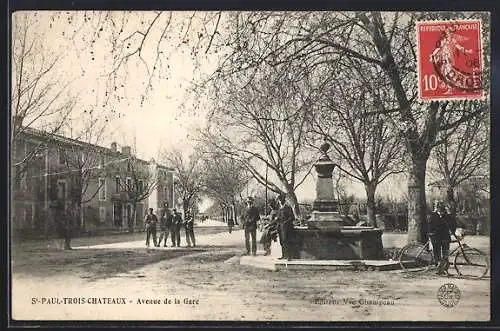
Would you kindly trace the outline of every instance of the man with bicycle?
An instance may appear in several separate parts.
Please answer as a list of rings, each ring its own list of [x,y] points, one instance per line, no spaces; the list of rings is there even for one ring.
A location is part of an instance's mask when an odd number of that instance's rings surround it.
[[[437,200],[434,204],[434,209],[428,219],[428,235],[431,241],[434,259],[438,267],[437,274],[442,275],[448,269],[449,261],[448,261],[451,238],[450,233],[455,233],[457,226],[456,219],[446,212],[446,208],[443,202]]]

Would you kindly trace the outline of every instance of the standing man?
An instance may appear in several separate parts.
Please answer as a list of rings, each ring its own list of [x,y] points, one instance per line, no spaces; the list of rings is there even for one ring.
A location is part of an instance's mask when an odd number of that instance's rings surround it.
[[[172,239],[172,243],[173,247],[180,247],[180,230],[182,222],[182,218],[179,212],[178,213],[176,209],[173,210],[174,216],[173,214],[172,233],[171,232]]]
[[[284,194],[280,194],[278,197],[280,208],[278,212],[278,232],[280,244],[282,247],[282,256],[278,259],[284,259],[291,260],[291,246],[293,238],[293,233],[294,227],[293,223],[295,219],[295,214],[294,216],[293,210],[286,201],[286,197]]]
[[[158,246],[160,246],[163,239],[164,239],[164,243],[163,247],[167,247],[167,241],[172,224],[173,216],[168,208],[165,208],[162,215],[160,223],[160,234],[159,239]]]
[[[434,209],[428,219],[428,235],[432,243],[434,259],[438,267],[437,274],[442,275],[447,271],[449,263],[448,258],[449,250],[451,239],[450,232],[455,233],[457,226],[456,220],[450,215],[446,213],[446,209],[443,203],[437,200],[434,205]]]
[[[151,234],[153,237],[153,242],[155,247],[158,247],[156,235],[157,217],[153,212],[153,208],[149,208],[149,212],[146,216],[144,221],[146,229],[147,235],[146,242],[146,246],[149,247],[149,245]]]
[[[189,247],[191,247],[191,241],[192,243],[192,247],[196,247],[194,232],[194,219],[190,211],[189,210],[186,214],[185,219],[185,229],[187,245]]]
[[[244,221],[243,226],[245,234],[246,255],[250,255],[250,251],[252,251],[252,255],[256,256],[257,247],[256,246],[256,239],[257,221],[261,218],[258,210],[253,204],[254,201],[252,197],[248,197],[247,202],[247,209],[244,216]],[[252,239],[252,244],[250,247],[250,235]]]

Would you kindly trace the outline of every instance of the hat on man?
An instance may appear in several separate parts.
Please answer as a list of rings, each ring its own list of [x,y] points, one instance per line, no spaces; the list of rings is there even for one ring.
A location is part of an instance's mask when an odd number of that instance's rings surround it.
[[[445,211],[445,207],[446,207],[443,201],[437,200],[435,200],[434,205],[434,210]]]

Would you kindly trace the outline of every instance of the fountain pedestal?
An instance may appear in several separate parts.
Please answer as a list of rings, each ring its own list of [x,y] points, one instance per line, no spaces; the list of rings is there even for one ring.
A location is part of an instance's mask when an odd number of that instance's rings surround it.
[[[295,227],[295,240],[294,249],[291,253],[293,259],[349,260],[364,259],[370,260],[383,259],[382,230],[371,227],[348,226],[345,217],[338,212],[338,203],[334,196],[332,174],[336,165],[332,162],[327,153],[330,146],[325,142],[321,147],[322,155],[315,165],[315,169],[318,175],[316,186],[316,198],[313,204],[312,216],[306,227]]]

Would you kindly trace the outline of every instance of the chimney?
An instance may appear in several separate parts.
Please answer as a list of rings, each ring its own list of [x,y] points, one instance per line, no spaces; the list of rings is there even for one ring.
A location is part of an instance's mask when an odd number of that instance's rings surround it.
[[[122,154],[127,155],[127,156],[131,155],[131,147],[129,146],[123,146],[122,149]]]
[[[112,142],[111,145],[111,150],[114,152],[118,151],[117,150],[117,144],[116,142]]]

